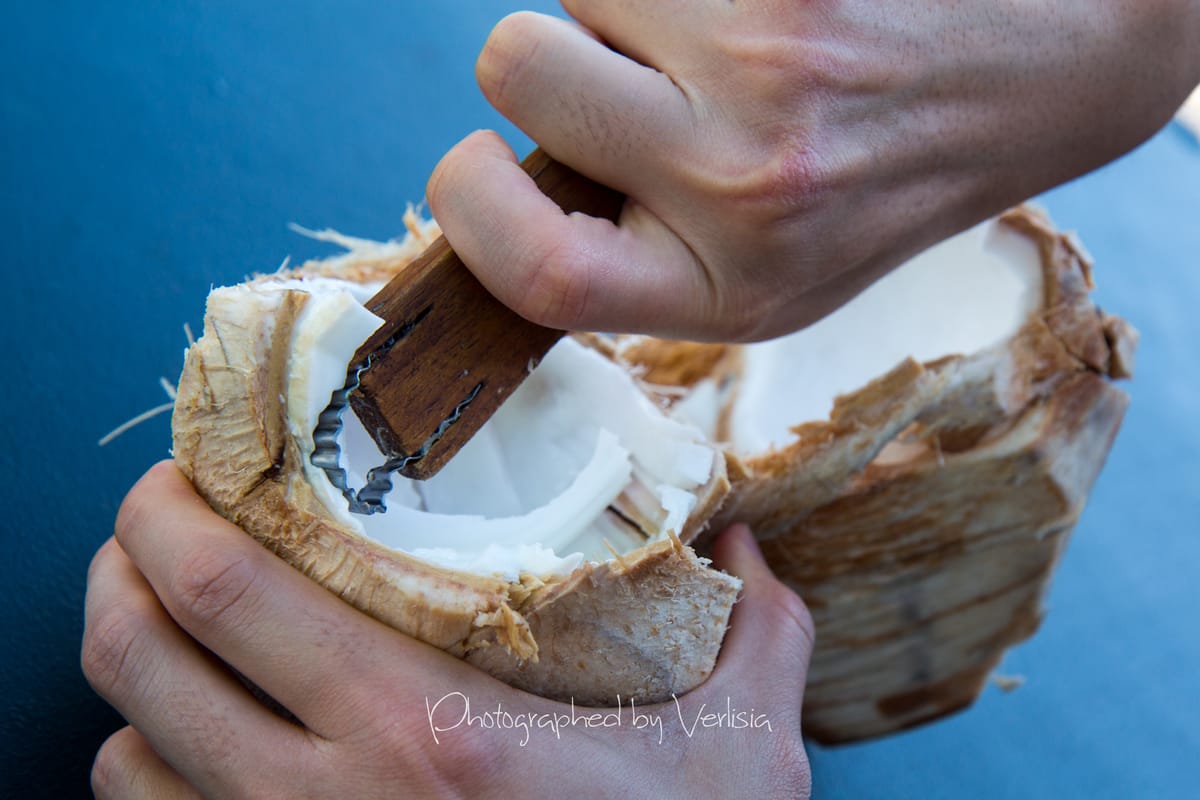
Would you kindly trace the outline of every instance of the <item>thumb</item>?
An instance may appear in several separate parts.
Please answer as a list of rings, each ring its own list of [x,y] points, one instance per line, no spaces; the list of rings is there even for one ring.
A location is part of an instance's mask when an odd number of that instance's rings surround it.
[[[716,668],[705,686],[716,685],[720,694],[728,690],[744,692],[752,686],[756,702],[769,702],[778,708],[800,708],[815,637],[813,621],[802,599],[773,574],[749,529],[744,525],[735,525],[720,535],[713,546],[714,564],[744,581],[741,597],[734,608]]]

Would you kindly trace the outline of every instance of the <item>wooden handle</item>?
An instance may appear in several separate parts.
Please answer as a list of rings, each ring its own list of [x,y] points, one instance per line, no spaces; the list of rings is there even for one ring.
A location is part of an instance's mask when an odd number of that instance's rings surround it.
[[[461,262],[444,238],[440,237],[368,302],[366,307],[386,322],[358,351],[354,364],[371,359],[369,368],[360,374],[360,387],[349,396],[350,405],[385,454],[418,454],[441,427],[442,433],[420,459],[399,470],[406,477],[424,479],[435,474],[495,412],[563,333],[528,322],[495,299]],[[564,210],[616,220],[625,197],[586,178],[550,158],[539,147],[521,163],[540,188]]]

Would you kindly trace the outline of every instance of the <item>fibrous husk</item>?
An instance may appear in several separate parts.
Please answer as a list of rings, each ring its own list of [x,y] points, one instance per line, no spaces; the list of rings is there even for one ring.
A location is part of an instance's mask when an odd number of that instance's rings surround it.
[[[653,703],[693,688],[711,672],[740,581],[710,567],[683,542],[697,535],[728,488],[722,456],[711,450],[712,469],[708,481],[696,490],[695,507],[679,530],[650,531],[649,541],[606,560],[584,561],[568,574],[489,574],[449,568],[370,540],[325,506],[306,466],[303,439],[288,416],[289,373],[298,369],[298,322],[320,276],[368,283],[388,278],[419,253],[430,233],[415,226],[404,244],[360,248],[342,263],[318,263],[296,272],[259,278],[209,294],[203,335],[187,353],[173,416],[175,462],[210,505],[296,568],[359,609],[398,630],[475,663],[512,684],[544,695],[589,704],[613,704],[619,697]],[[631,514],[644,506],[623,497],[616,502]],[[612,525],[634,526],[614,516]]]
[[[1034,633],[1051,573],[1119,426],[1128,399],[1111,381],[1131,375],[1136,333],[1122,320],[1099,311],[1090,302],[1090,260],[1073,237],[1057,233],[1041,213],[1022,207],[989,224],[1016,234],[1032,254],[1038,294],[999,339],[981,347],[895,361],[842,393],[827,414],[805,411],[794,386],[770,399],[793,426],[786,440],[764,447],[738,445],[738,419],[754,413],[750,376],[763,368],[762,346],[704,345],[631,337],[578,339],[624,364],[662,408],[696,423],[724,448],[685,525],[581,564],[571,573],[503,575],[453,569],[372,541],[331,514],[304,468],[304,445],[286,411],[296,323],[310,295],[299,286],[269,288],[267,278],[216,291],[209,298],[205,336],[190,350],[178,393],[174,424],[176,461],[215,509],[327,588],[390,626],[471,661],[507,682],[544,695],[589,704],[659,700],[697,685],[712,668],[739,582],[711,568],[685,544],[738,520],[751,524],[777,574],[806,598],[819,631],[805,699],[805,730],[823,742],[851,741],[922,723],[971,703],[1006,648]],[[411,224],[406,242],[377,247],[351,240],[352,254],[290,273],[293,279],[333,278],[376,283],[402,269],[434,232]],[[618,524],[655,532],[662,519],[641,486],[631,485],[607,512]]]
[[[1037,630],[1051,573],[1116,434],[1128,400],[1110,379],[1130,377],[1136,334],[1125,321],[1101,312],[1090,303],[1091,261],[1073,237],[1057,233],[1042,213],[1024,206],[1004,214],[999,223],[1035,242],[1042,273],[1041,301],[1013,335],[978,352],[947,356],[924,364],[908,359],[862,388],[837,398],[828,420],[797,420],[790,443],[758,452],[729,452],[732,492],[711,529],[739,520],[753,527],[775,572],[806,599],[817,626],[817,643],[805,696],[805,732],[823,743],[853,741],[916,725],[964,707],[975,698],[1005,650]],[[707,390],[726,399],[711,421],[717,438],[730,438],[730,411],[746,359],[734,348],[632,339],[619,350],[655,389],[672,384],[663,400],[682,405],[679,389],[691,392],[707,381]]]

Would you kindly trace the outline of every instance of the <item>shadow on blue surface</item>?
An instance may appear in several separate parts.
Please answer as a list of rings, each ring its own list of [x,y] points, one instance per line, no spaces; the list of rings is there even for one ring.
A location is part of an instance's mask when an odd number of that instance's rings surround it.
[[[422,197],[425,178],[445,148],[477,126],[496,126],[521,150],[529,146],[481,100],[470,71],[473,55],[509,3],[458,2],[451,21],[435,4],[299,3],[27,4],[10,10],[0,34],[0,165],[6,285],[0,339],[10,376],[0,431],[4,507],[4,642],[0,797],[85,797],[92,753],[120,720],[88,690],[77,667],[84,576],[91,554],[109,534],[119,499],[150,462],[167,455],[170,428],[165,417],[147,423],[102,450],[94,442],[113,425],[162,400],[154,378],[178,375],[186,322],[197,325],[208,288],[321,250],[285,231],[288,220],[382,239],[398,232],[406,202]],[[1096,257],[1100,302],[1133,321],[1144,333],[1131,413],[1057,578],[1047,622],[1038,637],[1010,655],[1003,669],[1029,676],[1026,686],[1009,696],[988,691],[974,709],[934,726],[873,743],[812,753],[819,797],[1181,797],[1193,794],[1188,764],[1200,747],[1196,724],[1200,642],[1190,610],[1200,607],[1194,564],[1200,563],[1200,427],[1196,420],[1200,229],[1200,150],[1178,130],[1169,129],[1135,154],[1045,198],[1059,224],[1077,229]]]

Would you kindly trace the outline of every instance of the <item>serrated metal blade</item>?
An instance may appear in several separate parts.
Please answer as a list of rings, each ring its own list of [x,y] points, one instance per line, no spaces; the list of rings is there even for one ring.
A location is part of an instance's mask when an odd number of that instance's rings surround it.
[[[392,473],[420,460],[459,418],[479,393],[483,384],[478,384],[462,399],[414,454],[387,453],[385,462],[367,472],[365,485],[357,490],[349,485],[347,473],[341,462],[341,448],[337,440],[343,429],[343,416],[349,404],[349,395],[358,388],[361,374],[370,368],[374,353],[366,361],[349,369],[345,385],[332,393],[329,405],[319,414],[317,425],[313,432],[314,447],[309,463],[323,471],[332,485],[339,490],[347,502],[349,511],[363,515],[386,512],[385,496],[393,489]]]

